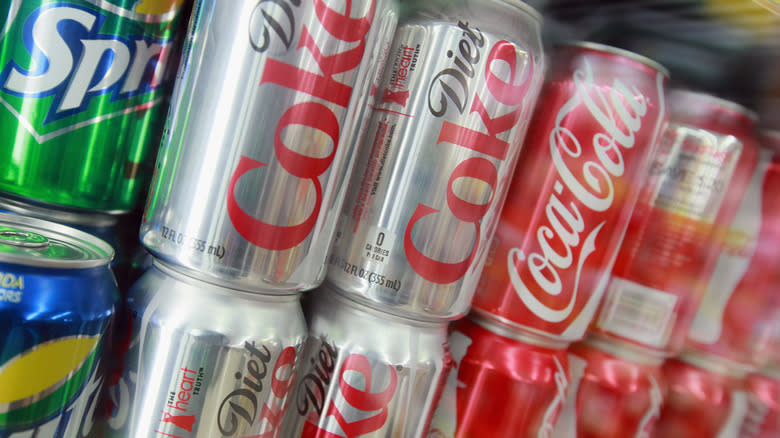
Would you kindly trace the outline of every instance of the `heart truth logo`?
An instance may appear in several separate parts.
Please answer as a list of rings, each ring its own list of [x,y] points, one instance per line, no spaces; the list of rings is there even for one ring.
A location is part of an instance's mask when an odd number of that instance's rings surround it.
[[[195,415],[173,415],[167,412],[163,412],[163,417],[161,420],[162,423],[169,423],[179,428],[187,431],[192,432],[195,419]]]

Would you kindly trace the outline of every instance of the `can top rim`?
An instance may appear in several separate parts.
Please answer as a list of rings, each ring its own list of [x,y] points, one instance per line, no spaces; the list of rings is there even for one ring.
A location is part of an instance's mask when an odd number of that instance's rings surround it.
[[[467,317],[470,321],[483,328],[495,334],[531,345],[552,350],[564,350],[568,348],[568,343],[549,340],[543,338],[523,331],[514,329],[495,321],[491,320],[480,314],[471,312]]]
[[[653,354],[649,351],[642,351],[630,344],[626,343],[615,343],[607,341],[596,336],[590,335],[585,338],[583,342],[590,347],[621,359],[643,365],[659,366],[664,362],[665,357],[659,354]]]
[[[565,41],[555,45],[559,47],[578,47],[617,55],[636,61],[649,67],[663,74],[667,79],[670,78],[670,73],[668,69],[658,62],[650,58],[628,50],[605,44],[589,41]]]
[[[27,216],[38,217],[44,216],[56,222],[73,225],[92,227],[111,227],[117,225],[119,221],[119,216],[114,214],[107,214],[99,212],[85,212],[65,210],[54,207],[48,207],[22,201],[2,194],[0,197],[0,209],[4,209],[11,212]]]
[[[749,366],[741,366],[733,362],[727,364],[725,360],[714,356],[702,354],[697,352],[689,351],[685,351],[678,356],[679,360],[702,369],[707,370],[722,375],[739,379],[743,378],[751,371]]]
[[[502,2],[511,6],[513,6],[521,10],[529,15],[541,24],[543,23],[543,18],[541,14],[535,8],[523,1],[519,0],[499,0]]]
[[[109,265],[114,256],[114,248],[98,237],[68,226],[40,219],[0,212],[0,261],[22,265],[49,268],[74,269],[85,269]]]
[[[755,123],[758,119],[758,114],[754,111],[738,103],[704,92],[690,90],[678,88],[673,88],[669,93],[669,102],[675,94],[676,96],[684,95],[700,101],[709,102],[717,105],[724,109],[746,116]]]

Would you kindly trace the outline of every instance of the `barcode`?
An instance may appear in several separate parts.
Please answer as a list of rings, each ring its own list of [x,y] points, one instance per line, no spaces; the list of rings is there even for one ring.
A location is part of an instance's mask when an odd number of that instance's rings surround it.
[[[668,339],[674,319],[677,297],[672,294],[640,285],[636,283],[617,278],[613,278],[607,293],[607,304],[606,315],[601,318],[599,325],[602,329],[628,339],[663,349]]]

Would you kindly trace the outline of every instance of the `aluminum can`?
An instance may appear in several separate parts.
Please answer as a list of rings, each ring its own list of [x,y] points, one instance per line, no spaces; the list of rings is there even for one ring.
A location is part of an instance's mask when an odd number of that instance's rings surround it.
[[[281,437],[287,438],[366,437],[423,437],[451,366],[447,344],[446,324],[404,319],[360,305],[325,286],[310,296],[309,311],[310,330],[293,394],[284,419]]]
[[[155,152],[162,130],[178,57],[178,48],[184,28],[181,18],[184,0],[73,0],[66,2],[47,0],[8,0],[0,8],[0,129],[8,140],[0,143],[0,191],[47,204],[112,212],[127,211],[137,208],[148,186]]]
[[[739,438],[775,438],[780,436],[780,372],[775,369],[752,374],[746,379],[745,385],[747,389],[748,408],[740,430]]]
[[[572,342],[583,338],[603,294],[605,284],[625,231],[659,135],[667,120],[664,93],[667,74],[664,68],[648,58],[613,47],[584,42],[560,47],[552,55],[552,68],[542,93],[490,251],[490,261],[484,269],[473,304],[476,312],[486,317],[559,342]]]
[[[208,282],[267,293],[288,293],[315,288],[325,277],[325,262],[346,188],[346,179],[353,168],[355,151],[376,71],[383,63],[397,19],[397,0],[363,0],[326,2],[322,0],[199,0],[195,5],[166,128],[140,232],[142,243],[156,256]]]
[[[587,338],[582,342],[572,345],[569,350],[571,381],[562,413],[555,430],[554,438],[592,437],[597,438],[650,438],[661,411],[665,388],[661,366],[664,359],[655,356],[636,352],[598,339]]]
[[[115,280],[108,266],[114,252],[106,242],[78,230],[51,222],[0,212],[0,437],[7,438],[37,437],[42,438],[73,438],[85,436],[92,430],[93,418],[104,379],[100,363],[107,328],[119,297]]]
[[[683,353],[680,357],[666,360],[663,367],[667,388],[663,407],[653,436],[657,438],[732,438],[736,437],[747,407],[743,384],[744,374],[734,373],[711,357]]]
[[[680,352],[723,245],[721,234],[733,220],[756,168],[758,152],[754,134],[754,115],[741,106],[709,95],[683,90],[674,90],[669,95],[670,124],[664,132],[650,168],[611,275],[602,307],[593,325],[593,331],[614,341],[633,343],[662,355],[673,356]]]
[[[772,313],[777,307],[776,291],[780,288],[780,282],[771,275],[780,265],[780,203],[776,202],[780,187],[780,132],[766,134],[762,136],[759,161],[738,211],[730,226],[715,268],[710,278],[706,291],[688,334],[687,347],[693,349],[715,355],[747,369],[760,366],[761,353],[755,347],[761,342],[762,328],[771,322]]]
[[[121,378],[109,388],[103,403],[107,410],[103,425],[103,437],[159,437],[200,438],[260,436],[279,437],[280,425],[295,377],[299,354],[306,337],[306,326],[298,295],[264,295],[239,291],[213,285],[182,275],[161,262],[156,262],[134,285],[128,297],[132,329]]]
[[[541,83],[544,67],[540,36],[541,18],[533,9],[518,0],[436,0],[406,5],[391,49],[380,92],[381,99],[374,110],[360,157],[348,192],[329,262],[328,282],[365,303],[411,318],[456,319],[467,312],[495,225]]]
[[[502,438],[544,438],[550,436],[563,405],[569,380],[566,349],[529,343],[523,333],[511,330],[487,320],[472,316],[454,323],[449,338],[449,344],[454,363],[431,424],[427,438],[477,438],[481,437]]]

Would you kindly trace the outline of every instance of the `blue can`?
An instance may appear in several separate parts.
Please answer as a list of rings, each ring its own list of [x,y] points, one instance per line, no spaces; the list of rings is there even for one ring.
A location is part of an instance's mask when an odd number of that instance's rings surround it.
[[[72,438],[85,436],[89,433],[103,383],[100,362],[105,335],[119,298],[118,290],[114,276],[109,266],[115,252],[108,243],[82,231],[56,223],[17,215],[0,213],[0,438]]]

